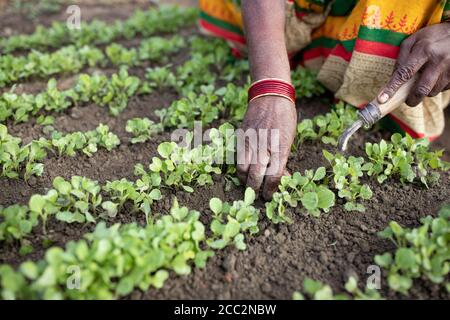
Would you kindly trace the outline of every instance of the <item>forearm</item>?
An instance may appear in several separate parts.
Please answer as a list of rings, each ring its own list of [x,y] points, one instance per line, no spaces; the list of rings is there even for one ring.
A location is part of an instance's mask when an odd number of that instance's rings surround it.
[[[244,23],[244,27],[248,48],[252,79],[255,81],[264,78],[280,78],[290,82],[290,70],[289,61],[286,50],[284,30],[285,24],[285,0],[242,0],[242,10]]]

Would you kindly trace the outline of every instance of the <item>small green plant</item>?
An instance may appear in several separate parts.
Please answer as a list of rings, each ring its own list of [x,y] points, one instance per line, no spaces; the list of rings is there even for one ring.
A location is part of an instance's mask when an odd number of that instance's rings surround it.
[[[53,116],[46,116],[42,115],[36,118],[36,123],[42,126],[48,126],[53,125],[55,120]]]
[[[95,75],[83,74],[80,75],[74,87],[61,91],[57,87],[57,83],[55,79],[49,79],[46,90],[35,95],[23,93],[19,94],[14,93],[14,88],[0,95],[0,121],[11,119],[16,123],[26,122],[30,120],[30,115],[37,115],[40,111],[57,112],[61,112],[72,106],[80,105],[88,103],[94,103],[100,106],[108,106],[112,114],[116,115],[127,106],[129,98],[143,90],[143,85],[138,78],[129,76],[124,68],[118,74],[114,74],[109,78],[103,75],[93,74]],[[41,114],[37,119],[38,123],[46,125],[51,123],[51,116],[45,116]]]
[[[53,131],[51,135],[51,145],[57,149],[60,156],[65,155],[71,156],[71,157],[75,156],[77,151],[81,150],[89,156],[93,156],[91,154],[97,152],[97,145],[88,143],[86,136],[81,132],[76,132],[63,135],[61,132]]]
[[[402,293],[407,294],[413,283],[413,279],[424,278],[436,284],[445,283],[447,288],[449,287],[448,275],[450,270],[450,206],[446,205],[440,211],[438,217],[434,218],[430,216],[421,219],[421,225],[413,229],[404,228],[394,221],[390,222],[389,226],[379,234],[380,237],[391,240],[397,247],[394,253],[389,252],[375,256],[375,262],[380,266],[386,269],[388,273],[388,284],[391,289]]]
[[[210,208],[213,213],[213,219],[211,225],[211,230],[214,236],[206,242],[212,249],[221,249],[232,243],[240,250],[245,250],[246,248],[244,232],[249,232],[250,234],[254,234],[258,233],[259,229],[257,225],[259,218],[259,210],[252,206],[255,200],[256,195],[253,189],[247,188],[245,192],[245,196],[243,201],[236,201],[231,205],[216,198],[212,198],[210,201]]]
[[[160,117],[162,125],[166,128],[186,128],[193,129],[195,121],[199,121],[204,125],[208,124],[218,119],[220,111],[223,109],[222,105],[217,101],[218,97],[213,93],[214,88],[210,86],[201,88],[202,94],[198,95],[193,92],[188,93],[186,97],[172,103],[169,108],[158,110],[155,113]]]
[[[85,132],[75,132],[63,135],[59,132],[55,131],[51,133],[50,147],[55,147],[58,151],[59,155],[67,155],[72,157],[75,156],[78,151],[81,151],[89,157],[94,153],[98,151],[98,147],[100,147],[110,151],[115,148],[120,144],[120,140],[114,133],[110,132],[108,126],[101,124],[94,130],[83,133]]]
[[[275,223],[285,222],[292,223],[292,218],[286,215],[286,207],[296,208],[301,202],[301,207],[305,209],[306,213],[310,214],[317,217],[323,212],[327,213],[335,203],[335,195],[326,185],[326,171],[324,167],[320,167],[316,171],[310,170],[306,170],[304,176],[297,171],[291,176],[286,176],[282,177],[278,192],[274,193],[272,200],[266,203],[266,214],[269,219]]]
[[[154,157],[149,167],[150,172],[161,173],[163,178],[164,183],[168,186],[181,187],[186,191],[193,192],[191,185],[210,185],[213,183],[212,174],[222,174],[220,166],[214,165],[215,154],[215,150],[209,146],[202,145],[192,149],[188,147],[179,147],[175,142],[164,142],[158,146],[158,152],[161,158]]]
[[[141,178],[135,182],[131,182],[125,179],[117,180],[111,182],[107,182],[103,189],[108,193],[111,201],[102,204],[103,207],[107,212],[110,217],[114,217],[118,211],[122,209],[125,203],[129,200],[133,205],[133,210],[136,211],[140,210],[144,213],[148,224],[150,220],[151,206],[154,202],[163,198],[160,189],[161,179],[159,175],[151,173],[152,174],[147,174],[141,165],[137,165],[135,169],[135,175],[141,175]]]
[[[345,288],[348,294],[334,294],[332,289],[330,286],[319,281],[313,280],[309,278],[306,278],[303,283],[304,290],[311,300],[381,300],[382,298],[379,293],[375,290],[367,289],[363,292],[358,287],[358,280],[354,277],[349,277],[349,278],[345,285]],[[293,300],[305,300],[305,296],[301,293],[296,291],[293,295]]]
[[[109,131],[109,127],[105,125],[101,124],[100,123],[96,129],[92,131],[88,131],[86,134],[89,140],[93,141],[101,147],[109,151],[110,151],[116,147],[120,144],[120,141],[118,137],[113,133]]]
[[[328,160],[332,167],[334,187],[338,190],[338,196],[346,201],[344,206],[345,210],[364,212],[366,208],[362,204],[357,202],[359,199],[364,200],[370,200],[373,194],[369,186],[365,184],[361,184],[360,179],[363,175],[364,163],[364,159],[361,157],[355,157],[351,156],[347,158],[340,154],[334,155],[327,151],[323,150],[324,157]]]
[[[119,73],[112,76],[110,81],[107,86],[102,92],[101,96],[96,96],[99,101],[99,105],[104,106],[108,106],[111,114],[116,116],[126,108],[128,104],[129,97],[133,96],[137,91],[141,83],[139,78],[133,76],[129,76],[126,69],[121,69]]]
[[[214,58],[213,54],[203,55],[199,53],[194,53],[190,59],[182,65],[177,68],[175,73],[178,81],[177,84],[177,88],[178,92],[184,96],[190,93],[194,92],[198,92],[198,88],[205,86],[210,86],[215,84],[216,77],[210,69],[214,62]]]
[[[87,222],[96,223],[95,217],[98,209],[102,202],[102,197],[100,193],[101,189],[97,182],[84,177],[77,176],[73,176],[69,182],[61,177],[56,177],[53,181],[53,189],[49,190],[46,195],[34,195],[30,198],[29,205],[30,210],[33,214],[37,214],[42,219],[44,233],[46,233],[46,222],[50,216],[54,216],[59,220],[68,223],[82,223]]]
[[[224,67],[230,62],[230,51],[229,47],[226,42],[222,39],[217,38],[213,39],[209,37],[201,37],[195,36],[190,39],[190,46],[193,57],[201,56],[208,57],[216,66],[220,71]]]
[[[323,115],[316,116],[312,119],[306,119],[300,122],[297,126],[297,133],[296,142],[294,146],[297,147],[304,142],[311,139],[312,141],[319,140],[326,144],[330,144],[335,146],[338,144],[338,140],[341,135],[357,118],[356,108],[341,102],[334,106],[330,112]]]
[[[119,44],[115,43],[108,46],[105,51],[108,58],[114,66],[134,66],[138,65],[138,53],[136,49],[132,48],[128,49]]]
[[[174,36],[168,39],[160,37],[153,37],[142,41],[139,50],[139,59],[143,61],[148,60],[160,62],[167,62],[169,54],[176,52],[186,46],[186,44],[183,38],[179,36]]]
[[[8,207],[4,208],[0,206],[0,215],[2,222],[0,222],[0,242],[5,241],[10,242],[14,240],[22,240],[26,235],[30,234],[32,230],[38,223],[38,218],[37,214],[29,211],[27,206],[13,205]]]
[[[186,191],[190,192],[194,191],[193,186],[213,185],[213,180],[212,176],[224,173],[226,179],[228,178],[234,181],[233,175],[235,171],[235,167],[231,165],[227,165],[229,157],[235,157],[235,139],[233,126],[228,123],[225,123],[217,129],[211,129],[209,133],[210,144],[192,147],[193,137],[193,133],[189,132],[184,138],[182,147],[174,142],[164,142],[158,146],[159,157],[153,157],[152,161],[149,167],[150,172],[160,175],[165,186],[171,187],[182,188]],[[134,169],[141,175],[146,171],[139,165]]]
[[[24,80],[33,76],[38,76],[43,77],[68,72],[77,72],[86,66],[92,67],[104,61],[104,55],[99,49],[86,46],[79,48],[72,46],[66,46],[52,53],[43,53],[38,51],[34,51],[25,56],[4,55],[0,57],[0,88],[20,80]]]
[[[132,144],[141,143],[148,141],[153,135],[158,133],[162,131],[163,129],[161,124],[156,124],[148,118],[135,118],[127,121],[126,130],[127,132],[132,133],[133,137],[131,141]]]
[[[214,254],[210,250],[202,250],[205,240],[205,226],[199,221],[200,213],[179,206],[176,200],[170,213],[143,228],[134,223],[125,225],[116,224],[109,227],[102,221],[97,225],[94,232],[86,235],[85,239],[69,242],[65,248],[53,247],[46,251],[45,258],[37,263],[26,261],[15,271],[10,265],[0,265],[0,294],[3,299],[111,299],[127,295],[135,288],[145,291],[150,287],[161,288],[172,270],[177,275],[186,275],[190,273],[192,264],[199,268],[205,267],[206,260]],[[76,264],[84,272],[80,290],[67,289],[67,269]]]
[[[100,106],[107,106],[109,109],[112,115],[116,116],[127,107],[129,98],[138,92],[141,82],[139,78],[133,76],[129,76],[128,72],[126,68],[121,68],[119,73],[112,75],[110,80],[105,76],[96,74],[92,76],[86,74],[80,75],[78,82],[74,89],[77,95],[78,95],[77,100],[83,102],[93,102]]]
[[[450,163],[440,160],[443,154],[443,150],[437,151],[429,151],[429,141],[426,139],[414,139],[408,135],[404,137],[397,133],[391,136],[391,142],[387,143],[384,139],[377,144],[370,143],[366,143],[365,150],[370,162],[365,164],[364,168],[369,176],[374,176],[380,184],[391,176],[399,175],[401,182],[407,182],[411,183],[418,180],[426,186],[437,183],[439,179],[439,173],[432,170],[448,170],[450,167]]]
[[[119,44],[115,43],[110,45],[106,48],[106,55],[114,66],[136,66],[147,60],[158,61],[167,61],[167,54],[175,52],[185,46],[184,39],[178,36],[175,36],[169,39],[158,37],[153,37],[142,41],[138,49],[132,48],[128,49]]]
[[[223,105],[223,109],[225,114],[227,118],[234,122],[238,122],[242,121],[247,110],[248,88],[249,84],[243,87],[238,87],[232,83],[228,83],[226,87],[222,87],[215,92],[217,96],[221,97],[221,101]]]
[[[20,167],[21,163],[25,160],[26,156],[26,152],[20,145],[21,139],[12,136],[8,134],[7,127],[1,124],[0,125],[0,153],[1,157],[0,159],[2,166],[2,175],[11,178],[17,178],[19,175]]]
[[[151,89],[160,89],[168,87],[175,87],[177,83],[177,80],[174,74],[170,70],[168,66],[164,66],[166,67],[161,67],[147,68],[145,76],[148,81],[148,84]]]
[[[25,150],[26,158],[24,178],[26,182],[32,176],[42,176],[44,169],[44,164],[37,162],[44,159],[47,155],[46,149],[48,149],[48,142],[43,138],[38,139],[40,140],[35,140],[31,142],[22,148]]]
[[[34,141],[24,146],[21,145],[22,142],[20,138],[14,137],[9,134],[6,126],[0,123],[0,159],[1,175],[10,178],[19,178],[20,173],[24,171],[24,179],[28,180],[31,175],[41,176],[43,172],[43,164],[38,162],[47,156],[45,149],[46,142],[42,139],[38,141]]]
[[[317,72],[304,68],[300,67],[301,68],[297,68],[291,73],[292,83],[296,90],[296,94],[297,98],[309,98],[320,95],[325,93],[325,89],[323,85],[317,80]]]

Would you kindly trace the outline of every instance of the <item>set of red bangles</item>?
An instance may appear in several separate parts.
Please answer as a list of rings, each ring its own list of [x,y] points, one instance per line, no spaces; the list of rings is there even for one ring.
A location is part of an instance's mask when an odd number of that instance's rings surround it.
[[[262,79],[255,82],[251,85],[248,91],[248,103],[258,98],[266,96],[277,96],[285,98],[289,100],[295,104],[295,98],[296,100],[295,92],[295,88],[288,82],[284,80],[275,78],[265,78],[267,79]]]

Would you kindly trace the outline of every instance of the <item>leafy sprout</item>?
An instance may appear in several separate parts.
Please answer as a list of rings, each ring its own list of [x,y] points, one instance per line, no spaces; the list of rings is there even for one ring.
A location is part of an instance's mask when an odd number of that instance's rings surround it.
[[[363,291],[358,288],[358,282],[355,277],[351,276],[345,284],[345,289],[348,294],[334,294],[332,289],[330,286],[319,281],[308,278],[304,279],[303,285],[304,291],[310,299],[315,300],[381,300],[382,298],[379,293],[375,290],[371,289],[367,289]],[[305,295],[297,291],[293,295],[293,300],[305,300]]]
[[[5,241],[10,242],[14,240],[22,240],[26,235],[30,234],[32,230],[38,223],[38,218],[37,214],[29,211],[27,206],[14,205],[4,208],[0,206],[0,215],[2,222],[0,222],[0,242]]]
[[[390,222],[388,227],[379,233],[380,237],[391,240],[395,244],[396,248],[395,253],[387,252],[383,254],[375,256],[375,262],[380,266],[387,270],[388,274],[387,279],[390,288],[406,295],[413,284],[413,280],[419,278],[425,278],[430,281],[437,284],[445,284],[448,288],[448,276],[450,269],[450,251],[449,247],[450,231],[450,206],[446,205],[439,212],[439,216],[435,218],[428,216],[421,219],[421,226],[411,229],[402,227],[395,221]]]
[[[131,141],[132,144],[141,143],[148,141],[153,135],[158,133],[162,131],[162,127],[161,124],[156,124],[152,121],[147,118],[135,118],[127,121],[126,130],[127,132],[132,133],[133,137]]]
[[[414,139],[408,135],[404,137],[397,133],[391,136],[391,142],[389,143],[382,139],[378,144],[370,143],[366,143],[365,148],[366,153],[370,161],[364,167],[368,175],[376,177],[380,184],[390,177],[396,175],[400,177],[401,182],[407,182],[411,183],[418,180],[426,186],[437,183],[439,179],[439,173],[434,170],[448,170],[450,167],[450,163],[440,160],[443,154],[443,150],[437,151],[429,151],[430,142],[426,139]]]
[[[294,70],[291,75],[292,83],[296,90],[296,94],[297,98],[309,98],[320,95],[325,93],[325,89],[321,83],[317,79],[317,72],[301,67]]]
[[[195,121],[200,121],[203,125],[208,124],[218,119],[219,113],[223,108],[220,102],[218,102],[218,97],[214,92],[214,88],[209,86],[200,88],[202,92],[199,96],[193,92],[191,92],[185,97],[172,103],[169,108],[158,110],[155,113],[160,117],[162,125],[166,128],[186,128],[193,129]]]
[[[9,134],[7,127],[0,123],[0,161],[1,175],[10,178],[19,178],[19,176],[24,170],[24,176],[25,180],[28,180],[30,176],[35,175],[40,176],[43,172],[43,164],[38,162],[46,157],[47,154],[45,150],[46,144],[45,139],[33,141],[26,145],[22,146],[22,142],[20,138],[14,137]]]
[[[125,225],[115,224],[109,227],[103,222],[99,223],[93,232],[86,235],[85,239],[69,242],[65,248],[54,247],[47,250],[45,258],[37,263],[26,261],[16,270],[7,265],[0,265],[1,298],[8,299],[112,299],[130,294],[134,288],[146,291],[150,287],[161,288],[169,276],[170,270],[179,275],[191,274],[192,264],[199,268],[205,267],[206,260],[214,254],[210,251],[202,249],[205,241],[205,228],[199,219],[201,213],[179,206],[176,200],[169,214],[144,227],[139,226],[135,223]],[[78,265],[83,272],[83,279],[80,290],[69,290],[66,285],[68,267]],[[101,269],[102,276],[98,276]]]
[[[62,133],[55,131],[52,132],[50,142],[49,140],[50,147],[55,147],[58,151],[59,155],[75,156],[78,151],[82,151],[85,154],[90,157],[93,153],[97,152],[99,147],[103,148],[110,151],[120,144],[120,140],[114,133],[110,132],[108,126],[101,124],[94,130],[83,133],[85,132],[75,132],[63,135]]]
[[[336,146],[338,144],[338,140],[341,135],[357,118],[356,110],[353,106],[347,105],[342,102],[340,102],[333,107],[331,111],[323,115],[316,116],[312,119],[306,119],[301,121],[297,126],[297,133],[295,147],[297,147],[302,143],[308,140],[314,141],[319,140],[324,143]]]
[[[364,160],[362,157],[357,157],[351,156],[347,158],[340,154],[334,155],[327,151],[323,150],[324,157],[328,160],[332,168],[334,188],[338,190],[338,196],[346,201],[344,208],[349,211],[357,211],[364,212],[365,208],[363,204],[359,203],[358,200],[369,200],[373,194],[369,186],[360,182],[360,178],[363,176]]]
[[[254,190],[250,188],[246,188],[244,200],[236,201],[231,205],[216,198],[212,198],[210,201],[210,208],[213,214],[213,219],[211,225],[211,230],[213,234],[212,238],[208,239],[208,245],[214,249],[221,249],[232,243],[240,250],[246,250],[246,245],[244,241],[244,233],[256,234],[259,230],[257,225],[259,218],[259,210],[252,206],[256,197]]]
[[[307,213],[317,217],[323,212],[327,213],[335,203],[335,194],[326,186],[326,169],[320,166],[316,171],[310,170],[306,170],[304,176],[297,171],[291,176],[286,176],[282,177],[278,192],[274,193],[273,198],[271,202],[266,203],[266,216],[275,223],[285,222],[292,223],[292,218],[286,214],[286,207],[296,208],[300,203]]]

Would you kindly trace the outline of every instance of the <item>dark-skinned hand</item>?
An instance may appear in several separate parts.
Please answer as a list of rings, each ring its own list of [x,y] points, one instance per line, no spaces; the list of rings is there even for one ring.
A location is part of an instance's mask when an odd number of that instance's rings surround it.
[[[272,96],[267,96],[258,98],[249,103],[248,109],[242,124],[241,128],[245,131],[249,129],[254,129],[257,134],[258,138],[259,147],[253,143],[246,143],[244,150],[238,150],[238,176],[243,183],[257,191],[263,187],[263,198],[270,199],[273,193],[277,190],[281,177],[288,174],[286,170],[286,165],[294,139],[297,122],[297,113],[294,104],[288,100],[284,98]],[[259,129],[268,129],[270,138],[272,129],[277,134],[279,142],[278,146],[265,136]],[[268,143],[263,143],[266,139]]]
[[[401,86],[409,80],[416,74],[418,74],[417,79],[405,103],[412,107],[418,105],[426,97],[433,97],[446,90],[450,89],[450,23],[447,22],[426,27],[413,34],[402,42],[398,58],[392,77],[388,83],[378,96],[379,103],[384,103],[390,99]]]

